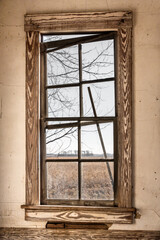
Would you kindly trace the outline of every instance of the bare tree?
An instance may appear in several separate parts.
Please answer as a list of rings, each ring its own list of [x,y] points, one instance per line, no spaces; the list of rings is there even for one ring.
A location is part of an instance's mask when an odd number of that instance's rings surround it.
[[[114,76],[114,68],[113,45],[113,41],[112,40],[108,41],[105,41],[89,43],[82,45],[82,75],[83,81],[90,80],[96,80]],[[61,49],[47,54],[47,79],[48,85],[59,85],[64,84],[79,83],[79,69],[78,46],[74,44],[74,46],[66,48]],[[79,93],[76,87],[69,88],[54,88],[48,90],[48,116],[55,117],[73,117],[79,115],[79,98],[77,97]],[[55,152],[66,151],[74,140],[77,138],[76,128],[70,128],[56,129],[48,132],[47,134],[46,143],[49,144],[55,142],[54,148]],[[101,93],[103,88],[105,88],[105,84],[92,83],[91,87],[93,94],[95,107],[96,109],[100,108],[100,102],[104,107],[104,102],[103,97]],[[83,93],[83,102],[85,113],[84,111],[85,116],[93,116],[93,110],[89,98],[88,94],[87,89],[84,88]],[[106,116],[113,113],[114,106],[110,106],[110,110],[103,111],[103,115]],[[60,40],[61,36],[53,36],[46,39],[46,41]],[[64,143],[64,137],[66,140],[66,146],[63,147]],[[109,126],[107,123],[105,127]],[[98,130],[94,129],[93,132]]]

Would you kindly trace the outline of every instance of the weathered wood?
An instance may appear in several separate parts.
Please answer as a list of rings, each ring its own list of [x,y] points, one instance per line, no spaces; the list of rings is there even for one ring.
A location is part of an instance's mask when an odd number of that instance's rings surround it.
[[[121,28],[118,32],[118,37],[119,41],[118,48],[118,84],[117,88],[118,100],[118,132],[119,136],[118,137],[119,141],[118,146],[118,151],[119,155],[118,162],[118,207],[132,207],[131,198],[132,183],[131,166],[131,162],[132,134],[131,124],[132,122],[132,99],[131,84],[132,86],[131,79],[132,75],[131,66],[131,28]]]
[[[134,210],[135,209],[120,209],[116,208],[96,207],[74,207],[76,206],[70,207],[56,206],[52,207],[42,206],[35,208],[31,206],[32,207],[25,207],[25,214],[26,212],[25,218],[26,220],[35,221],[45,221],[60,222],[64,222],[91,223],[128,223],[128,224],[133,222]]]
[[[39,179],[38,174],[39,176],[38,155],[39,155],[38,144],[39,126],[38,119],[39,105],[38,101],[39,89],[39,32],[27,32],[26,35],[26,203],[31,205],[39,203]]]
[[[77,87],[81,85],[79,84],[89,84],[98,82],[99,83],[104,82],[108,82],[112,81],[111,82],[115,80],[115,78],[104,78],[104,79],[88,80],[86,80],[80,83],[70,83],[64,84],[54,85],[50,85],[46,86],[46,89],[63,88],[70,87]]]
[[[95,117],[59,117],[51,118],[53,117],[49,117],[44,119],[47,121],[98,121],[100,120],[98,116],[97,118]],[[112,121],[116,120],[115,119],[115,117],[101,117],[101,120]]]
[[[72,206],[50,205],[21,205],[22,210],[23,209],[34,210],[42,210],[47,211],[45,210],[54,211],[72,211],[74,210],[79,211],[83,211],[87,210],[88,212],[91,211],[102,211],[117,212],[115,213],[120,212],[120,213],[127,212],[135,212],[135,208],[126,208],[110,207],[100,207],[94,206],[96,207],[84,206]]]
[[[133,213],[131,212],[122,213],[102,212],[93,211],[88,213],[87,211],[83,211],[79,212],[75,211],[63,211],[59,212],[55,211],[55,212],[50,211],[46,211],[34,210],[26,210],[25,215],[25,220],[34,221],[42,221],[67,222],[76,222],[89,223],[87,222],[94,223],[110,223],[125,224],[129,224],[133,223]]]
[[[60,229],[58,228],[65,229],[106,229],[106,230],[108,229],[108,225],[106,224],[89,223],[83,223],[85,224],[81,223],[61,223],[47,222],[46,227],[46,228],[57,229],[55,228]],[[111,225],[113,224],[109,224],[109,228]]]
[[[39,130],[38,121],[38,104],[39,98],[38,93],[39,89],[38,85],[39,47],[39,32],[84,32],[118,30],[118,54],[117,58],[118,64],[117,85],[118,101],[118,129],[120,129],[118,136],[118,162],[118,198],[115,200],[119,207],[124,207],[124,208],[120,216],[119,212],[109,211],[106,215],[107,207],[104,212],[100,212],[100,221],[108,221],[112,222],[116,220],[124,222],[125,221],[132,222],[133,211],[128,211],[126,207],[131,207],[131,190],[132,186],[131,175],[131,36],[132,16],[132,12],[124,12],[100,13],[82,13],[60,14],[49,14],[25,15],[25,31],[31,30],[27,33],[26,50],[27,54],[26,67],[26,131],[26,149],[27,153],[26,168],[26,204],[31,205],[38,204],[40,200],[39,195],[38,182],[39,178],[38,165],[38,134]],[[94,222],[99,216],[99,208],[98,210],[91,208],[91,211],[87,209],[84,209],[84,216],[77,215],[77,211],[75,206],[69,215],[74,222],[77,216],[82,219],[86,219],[88,214]],[[26,208],[26,214],[28,218],[37,220],[36,212],[38,216],[44,212],[51,215],[53,210],[39,208],[38,210],[34,205],[34,209]],[[54,210],[54,219],[61,218],[65,218],[67,222],[66,214],[68,214],[68,210],[64,210],[61,206],[59,211],[63,214],[59,216]],[[45,120],[57,121],[59,119],[49,118]],[[112,121],[114,118],[102,118],[102,120],[108,120]],[[93,120],[93,118],[87,118],[87,120]],[[59,209],[57,205],[55,209]]]
[[[45,166],[46,168],[45,162],[46,152],[46,148],[44,147],[46,143],[46,133],[45,128],[46,122],[45,124],[44,120],[47,114],[47,106],[46,93],[45,89],[47,78],[47,68],[46,53],[42,53],[41,51],[40,58],[40,97],[40,115],[41,119],[40,132],[40,163],[41,167],[40,174],[40,183],[41,189],[40,193],[41,193],[40,201],[42,204],[43,200],[44,199],[45,199],[47,195],[46,183],[47,183],[46,179],[46,175]]]
[[[78,123],[78,122],[69,123],[61,124],[53,124],[53,125],[51,124],[46,126],[46,129],[59,129],[73,127],[78,127],[78,125],[83,126],[95,125],[97,122],[99,123],[97,124],[102,123],[106,123],[110,121],[106,121],[100,120],[98,121],[94,121],[82,122]]]
[[[0,228],[0,239],[3,240],[9,239],[12,240],[23,240],[21,239],[37,240],[41,239],[42,240],[51,240],[49,239],[56,240],[84,240],[93,239],[102,240],[100,239],[107,240],[123,240],[127,239],[138,240],[159,240],[160,238],[160,231],[130,231],[114,230],[94,229],[96,230],[90,229],[89,230],[83,229],[37,229],[29,228],[31,229],[23,228]]]
[[[74,159],[72,158],[73,159],[69,158],[67,160],[64,156],[64,158],[55,158],[49,157],[44,160],[47,162],[65,162],[63,161],[68,162],[86,162],[86,159],[78,159],[78,157]],[[87,157],[87,162],[106,162],[104,163],[108,162],[112,162],[113,164],[114,160],[115,159],[111,159],[93,158],[92,159],[90,158],[88,159]],[[104,205],[101,204],[101,206],[111,206],[109,205],[114,206],[114,201],[112,200],[94,200],[92,201],[95,203],[101,201],[99,202],[103,202]],[[87,200],[72,200],[71,201],[71,202],[75,201],[77,204],[74,205],[80,205],[81,201],[84,202],[83,206],[84,204],[85,206],[85,202],[88,202]],[[61,201],[63,202],[64,201],[65,203],[70,202],[70,200],[57,200],[55,200],[59,202],[59,205]],[[93,200],[91,200],[88,201],[90,202],[91,201]],[[50,200],[49,198],[47,201]],[[113,204],[108,204],[111,203]],[[66,204],[61,204],[64,205]],[[53,201],[55,201],[54,199]]]
[[[65,31],[67,32],[72,31],[97,31],[105,31],[111,29],[118,29],[122,27],[131,27],[132,25],[132,12],[122,11],[120,12],[101,12],[71,13],[49,14],[36,14],[28,15],[30,14],[25,15],[25,23],[24,27],[25,31],[29,31],[50,32],[54,32]]]
[[[97,128],[100,141],[104,156],[105,159],[109,158],[107,156],[107,155],[103,139],[101,131],[99,124],[99,122],[96,122],[96,124]],[[92,109],[95,117],[97,117],[96,109],[95,107],[93,98],[92,93],[90,87],[88,87],[89,98],[90,98]],[[107,161],[106,163],[108,172],[112,186],[114,192],[114,180],[112,176],[112,174],[109,163]]]
[[[99,42],[101,41],[113,39],[115,35],[115,32],[113,31],[108,31],[108,33],[102,34],[102,33],[98,35],[91,35],[91,36],[75,38],[71,39],[56,41],[47,42],[41,43],[41,51],[45,51],[46,53],[50,53],[58,50],[70,47],[76,45],[93,42],[99,41]],[[53,49],[50,49],[51,48]]]
[[[63,199],[65,200],[46,199],[42,207],[43,210],[43,206],[46,205],[48,206],[49,205],[60,207],[61,206],[63,207],[67,205],[67,206],[71,206],[76,208],[76,206],[83,206],[88,207],[86,206],[94,207],[92,206],[101,207],[113,207],[114,205],[114,201],[112,200],[104,201],[106,200],[95,200],[97,201],[93,200],[67,200]],[[66,163],[68,161],[66,160],[65,160]],[[61,161],[59,160],[59,162],[63,162]],[[48,162],[47,159],[46,162]],[[79,161],[82,162],[82,161],[83,160]],[[62,161],[64,162],[64,160]],[[77,160],[76,161],[77,163]],[[93,163],[93,160],[92,161]],[[97,161],[98,163],[98,160]]]
[[[65,227],[65,223],[57,223],[47,222],[46,227],[48,229],[64,229]]]

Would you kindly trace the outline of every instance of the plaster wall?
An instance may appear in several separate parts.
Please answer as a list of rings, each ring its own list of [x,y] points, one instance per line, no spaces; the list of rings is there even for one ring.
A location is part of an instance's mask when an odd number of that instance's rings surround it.
[[[76,12],[97,11],[132,10],[134,17],[133,40],[133,103],[134,143],[133,150],[134,154],[133,158],[134,162],[134,206],[140,211],[141,219],[136,219],[134,224],[130,225],[112,225],[111,229],[154,230],[160,230],[160,30],[160,0],[98,0],[100,1],[92,0],[57,0],[0,0],[0,227],[44,227],[45,223],[28,222],[24,220],[24,211],[20,207],[25,201],[25,47],[24,14],[32,13]]]

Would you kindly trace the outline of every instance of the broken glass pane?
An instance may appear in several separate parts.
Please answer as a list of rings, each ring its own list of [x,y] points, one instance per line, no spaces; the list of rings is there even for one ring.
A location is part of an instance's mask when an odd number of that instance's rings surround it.
[[[103,162],[94,162],[90,163],[86,162],[83,162],[81,167],[82,173],[82,192],[81,192],[83,201],[84,200],[113,200],[114,198],[114,193],[111,178],[113,181],[114,177],[114,164],[109,162],[107,167],[107,163]],[[108,168],[110,169],[111,175],[111,177],[109,173]]]
[[[66,163],[64,162],[54,162],[50,163],[47,163],[47,197],[50,199],[74,199],[78,199],[78,164],[73,162]]]

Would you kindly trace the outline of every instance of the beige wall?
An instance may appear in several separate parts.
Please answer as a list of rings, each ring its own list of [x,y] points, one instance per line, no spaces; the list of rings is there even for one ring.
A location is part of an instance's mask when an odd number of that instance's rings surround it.
[[[33,223],[24,221],[24,210],[20,209],[20,205],[25,203],[25,33],[23,29],[24,13],[42,13],[65,12],[100,11],[125,10],[132,10],[134,15],[133,48],[133,100],[134,122],[134,204],[136,208],[140,210],[141,218],[136,220],[133,225],[114,225],[111,229],[131,229],[160,230],[160,0],[74,0],[0,0],[0,217],[0,227],[4,226],[9,227],[37,227],[44,226],[44,223]]]

